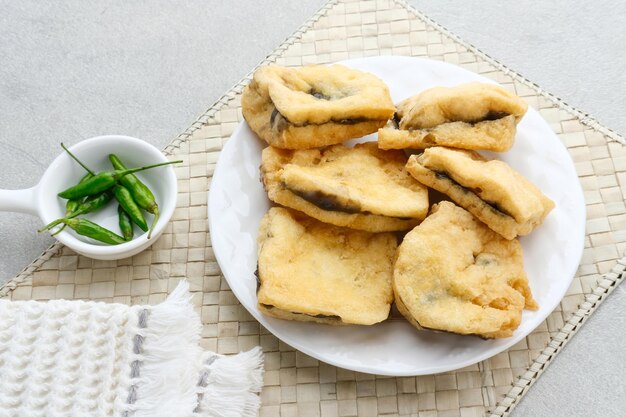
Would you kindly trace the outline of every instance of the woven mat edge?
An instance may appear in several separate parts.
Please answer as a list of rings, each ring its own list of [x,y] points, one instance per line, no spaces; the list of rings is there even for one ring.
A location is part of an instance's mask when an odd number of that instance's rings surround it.
[[[597,131],[610,138],[626,146],[626,137],[603,125],[593,116],[578,109],[568,104],[562,99],[547,91],[537,84],[529,80],[517,72],[501,63],[494,58],[452,32],[423,13],[411,5],[405,0],[392,0],[397,4],[407,9],[418,18],[453,40],[510,77],[532,89],[545,98],[549,100],[578,119],[580,123]]]
[[[578,309],[551,340],[529,367],[526,372],[515,381],[507,394],[496,406],[490,417],[507,417],[533,384],[547,368],[553,359],[561,350],[608,295],[623,281],[626,274],[626,255],[617,261],[611,272],[603,275],[593,293],[585,295],[585,300]],[[592,116],[577,109],[523,76],[519,73],[509,68],[481,50],[463,39],[412,6],[405,0],[392,0],[397,4],[405,8],[415,16],[464,47],[502,72],[535,91],[540,95],[572,115],[582,124],[601,133],[608,138],[626,146],[626,138],[613,130],[604,126]]]
[[[521,376],[513,383],[512,387],[505,396],[496,406],[490,417],[507,417],[533,384],[547,368],[555,356],[559,353],[572,337],[579,330],[589,317],[599,306],[602,302],[626,277],[626,255],[619,260],[610,272],[602,276],[593,292],[585,295],[585,300],[573,314],[571,318],[566,322],[533,362]]]
[[[285,50],[302,36],[308,29],[331,9],[340,0],[329,0],[312,16],[307,20],[294,32],[289,36],[275,49],[260,62],[244,77],[219,98],[186,129],[162,149],[163,155],[171,155],[174,150],[179,148],[193,133],[204,125],[210,122],[218,111],[226,105],[239,94],[250,79],[255,70],[262,66],[275,61],[280,55]],[[57,241],[45,250],[33,261],[12,278],[0,286],[0,298],[5,296],[12,291],[22,282],[35,272],[42,264],[60,251],[65,246]]]
[[[604,274],[592,294],[587,294],[584,301],[579,308],[551,340],[529,367],[526,372],[517,379],[511,389],[499,403],[490,415],[492,417],[505,417],[509,415],[522,397],[546,369],[554,358],[605,299],[626,277],[626,255],[617,261],[611,272]],[[416,17],[459,44],[507,75],[530,88],[562,109],[573,115],[580,123],[603,134],[609,138],[626,146],[626,138],[613,130],[604,126],[594,117],[577,109],[498,61],[463,39],[415,8],[404,0],[392,0],[397,4],[406,9]],[[273,62],[291,45],[299,38],[334,6],[341,0],[329,0],[315,13],[239,81],[220,97],[186,129],[161,150],[165,155],[169,155],[183,144],[197,130],[211,121],[218,112],[242,91],[256,69]],[[43,264],[62,249],[63,245],[57,241],[14,277],[0,287],[0,297],[4,297],[39,268]]]

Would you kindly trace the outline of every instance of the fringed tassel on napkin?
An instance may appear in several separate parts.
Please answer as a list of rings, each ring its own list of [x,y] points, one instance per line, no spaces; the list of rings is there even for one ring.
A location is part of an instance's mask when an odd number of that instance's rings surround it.
[[[131,379],[131,387],[128,400],[129,406],[134,411],[128,417],[169,417],[181,414],[181,410],[194,410],[197,401],[196,386],[203,353],[199,345],[201,330],[201,322],[191,303],[191,295],[189,291],[189,283],[182,281],[163,303],[152,307],[143,305],[137,312],[139,319],[139,329],[134,341],[135,364],[132,369],[135,377]]]
[[[260,400],[258,395],[262,386],[263,364],[262,350],[258,347],[248,352],[227,356],[203,351],[200,347],[201,322],[191,303],[188,282],[182,281],[164,302],[156,306],[143,306],[137,309],[139,326],[134,341],[132,375],[125,417],[169,417],[173,416],[190,417],[255,417],[258,410]]]
[[[112,303],[54,300],[46,302],[0,300],[0,416],[57,417],[75,416],[140,417],[254,417],[260,404],[258,394],[262,384],[262,353],[260,348],[236,355],[220,355],[202,350],[200,346],[202,323],[191,302],[188,283],[183,280],[164,302],[155,306],[130,306]]]
[[[205,352],[204,368],[198,386],[198,406],[195,411],[195,416],[210,417],[255,417],[260,403],[259,395],[263,382],[263,357],[261,348],[257,347],[249,351],[230,356],[219,355],[211,352]]]

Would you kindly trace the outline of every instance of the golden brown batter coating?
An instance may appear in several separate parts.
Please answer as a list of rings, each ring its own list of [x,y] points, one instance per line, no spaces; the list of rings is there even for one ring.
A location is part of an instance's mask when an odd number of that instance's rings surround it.
[[[527,104],[520,98],[501,87],[491,84],[474,82],[453,87],[437,87],[429,89],[400,103],[393,122],[379,131],[379,146],[383,149],[401,149],[408,148],[421,149],[433,146],[444,146],[475,150],[487,150],[502,152],[510,149],[514,142],[516,131],[516,126],[527,111]]]
[[[338,144],[324,149],[289,151],[268,147],[262,153],[261,174],[264,185],[270,199],[279,204],[301,211],[318,220],[335,225],[373,232],[409,230],[427,215],[428,207],[428,195],[426,187],[413,179],[405,169],[406,157],[402,151],[384,151],[377,148],[376,143],[369,142],[350,148]]]
[[[264,216],[259,230],[258,245],[258,274],[259,284],[257,293],[259,308],[263,313],[278,318],[332,324],[359,324],[370,325],[383,321],[388,317],[393,297],[391,282],[393,262],[397,247],[396,237],[391,233],[375,234],[324,224],[295,211],[274,207]]]
[[[416,327],[463,334],[474,334],[486,338],[498,338],[511,336],[520,323],[522,308],[535,309],[539,308],[532,296],[523,267],[522,247],[517,240],[508,241],[492,231],[468,212],[450,202],[441,202],[433,207],[430,215],[418,226],[406,235],[398,250],[398,256],[394,266],[393,283],[395,299],[399,311]]]
[[[421,155],[411,155],[406,167],[410,174],[420,182],[449,196],[452,200],[472,213],[493,230],[508,239],[528,234],[542,223],[547,215],[554,207],[554,203],[534,185],[504,162],[497,160],[486,160],[475,152],[441,147],[427,148]]]
[[[472,124],[464,122],[450,122],[427,129],[403,130],[390,126],[379,130],[378,141],[380,149],[423,149],[434,146],[444,146],[464,149],[477,150],[506,151],[513,145],[516,129],[515,117],[511,115],[496,120],[478,122]]]
[[[308,149],[338,143],[374,132],[385,125],[388,119],[392,117],[395,109],[386,85],[374,75],[339,65],[321,66],[291,68],[276,66],[262,67],[255,72],[253,79],[245,89],[242,96],[242,109],[244,117],[253,131],[270,145],[285,149]]]

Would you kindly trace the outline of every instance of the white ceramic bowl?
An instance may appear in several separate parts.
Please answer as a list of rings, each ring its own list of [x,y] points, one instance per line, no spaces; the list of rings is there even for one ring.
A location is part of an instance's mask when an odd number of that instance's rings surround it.
[[[135,175],[151,189],[159,206],[160,217],[149,240],[146,234],[135,226],[135,237],[129,242],[117,245],[109,245],[78,235],[68,227],[56,236],[58,240],[78,253],[91,258],[106,260],[120,259],[132,256],[144,250],[157,240],[174,212],[177,199],[177,181],[173,167],[169,165],[136,173]],[[63,150],[58,157],[52,162],[37,185],[27,190],[0,190],[0,210],[25,212],[39,216],[45,225],[56,219],[64,217],[66,200],[60,198],[56,194],[78,183],[86,172]],[[158,149],[146,142],[136,138],[118,135],[105,135],[84,140],[68,149],[94,172],[113,169],[108,159],[110,153],[117,154],[128,168],[138,167],[169,161]],[[82,216],[121,235],[118,223],[117,203],[114,199],[104,209]],[[144,212],[149,226],[154,216]]]

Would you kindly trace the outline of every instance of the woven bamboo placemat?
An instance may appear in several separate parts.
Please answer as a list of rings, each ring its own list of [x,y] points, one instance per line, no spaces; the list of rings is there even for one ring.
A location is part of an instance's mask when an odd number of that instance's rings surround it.
[[[260,344],[265,352],[265,384],[262,394],[261,416],[339,416],[408,415],[449,417],[454,416],[505,416],[588,317],[625,276],[626,259],[619,259],[626,248],[626,209],[623,196],[626,185],[626,157],[625,140],[461,40],[401,1],[388,0],[342,1],[332,0],[261,63],[274,62],[283,65],[322,64],[350,58],[377,55],[408,55],[447,61],[496,80],[525,99],[542,114],[568,149],[573,159],[584,190],[588,217],[583,259],[571,286],[558,308],[530,335],[507,351],[480,363],[456,371],[428,376],[395,378],[363,374],[333,367],[300,353],[277,339],[258,324],[237,301],[222,276],[211,247],[207,219],[207,193],[215,165],[222,147],[242,118],[240,108],[240,94],[249,77],[245,78],[222,97],[197,121],[166,148],[165,153],[185,162],[175,169],[179,179],[178,208],[164,233],[151,248],[131,258],[118,261],[101,261],[85,258],[58,244],[52,246],[22,272],[0,289],[0,296],[16,300],[87,299],[126,303],[159,303],[183,276],[189,280],[203,323],[203,347],[222,353],[234,353]]]

